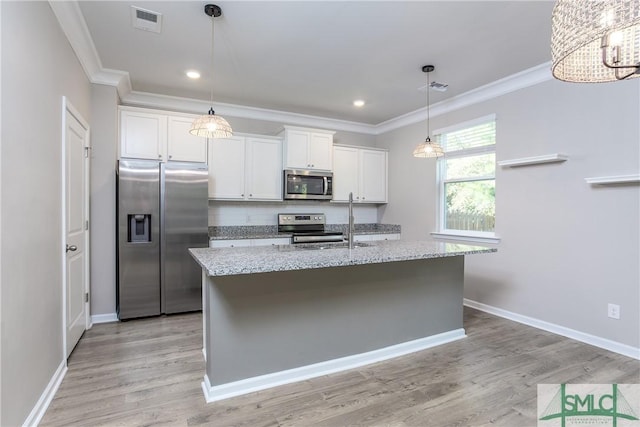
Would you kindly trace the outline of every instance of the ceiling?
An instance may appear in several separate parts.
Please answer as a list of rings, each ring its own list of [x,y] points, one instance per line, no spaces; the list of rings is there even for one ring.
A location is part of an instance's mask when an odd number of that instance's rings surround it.
[[[533,1],[254,1],[216,1],[224,14],[215,20],[214,101],[372,124],[377,124],[425,106],[426,75],[420,70],[423,65],[433,64],[436,68],[429,78],[450,85],[446,92],[430,91],[431,104],[463,93],[550,60],[551,13],[554,1]],[[104,68],[129,72],[132,90],[208,101],[211,84],[211,20],[203,11],[206,1],[80,1],[79,5]],[[158,34],[132,28],[131,5],[163,14],[162,32]],[[200,70],[202,78],[193,81],[184,75],[187,69]],[[351,104],[356,99],[366,100],[366,106],[358,109]]]

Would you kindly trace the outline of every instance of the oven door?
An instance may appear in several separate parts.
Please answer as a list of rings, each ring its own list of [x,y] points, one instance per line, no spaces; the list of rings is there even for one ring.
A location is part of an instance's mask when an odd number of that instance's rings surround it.
[[[332,200],[332,172],[307,171],[301,170],[284,170],[284,199],[295,199],[326,200]]]

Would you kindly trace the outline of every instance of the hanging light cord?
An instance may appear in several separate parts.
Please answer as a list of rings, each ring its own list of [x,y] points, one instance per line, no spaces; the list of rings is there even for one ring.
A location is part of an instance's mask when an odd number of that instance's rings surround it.
[[[214,40],[215,34],[214,25],[215,17],[213,14],[211,17],[211,25],[212,29],[211,40],[212,38],[211,47],[211,69],[210,80],[211,78],[210,85],[210,114],[213,114],[213,87],[214,83],[213,79],[214,69]]]
[[[427,140],[430,140],[430,113],[429,94],[429,83],[430,85],[429,76],[429,72],[427,72],[427,82],[426,91],[427,111]]]

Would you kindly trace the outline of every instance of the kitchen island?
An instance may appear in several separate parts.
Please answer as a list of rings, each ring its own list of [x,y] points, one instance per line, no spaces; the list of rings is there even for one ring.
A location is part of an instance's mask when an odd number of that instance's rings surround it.
[[[206,372],[203,388],[207,402],[214,401],[270,387],[356,367],[417,351],[465,337],[462,321],[464,272],[464,256],[496,251],[492,248],[426,241],[386,241],[350,249],[333,245],[292,245],[189,250],[203,269],[203,329]]]

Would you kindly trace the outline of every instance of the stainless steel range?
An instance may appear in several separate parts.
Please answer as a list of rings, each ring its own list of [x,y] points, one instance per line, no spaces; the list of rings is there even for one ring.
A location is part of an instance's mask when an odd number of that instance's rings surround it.
[[[310,214],[295,214],[287,213],[285,214],[278,214],[278,232],[293,233],[292,243],[332,242],[343,242],[343,232],[329,232],[325,231],[326,216],[322,213]]]

